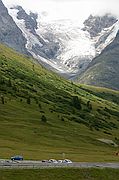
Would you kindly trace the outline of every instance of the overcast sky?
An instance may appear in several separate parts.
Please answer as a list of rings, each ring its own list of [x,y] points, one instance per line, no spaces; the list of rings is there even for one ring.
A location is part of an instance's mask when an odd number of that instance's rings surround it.
[[[53,20],[62,19],[66,19],[77,20],[81,22],[85,19],[91,14],[102,15],[105,13],[112,13],[118,17],[119,17],[119,0],[2,0],[5,5],[16,4],[22,5],[25,9],[30,9],[30,10],[38,12],[44,15],[44,20],[48,21]]]

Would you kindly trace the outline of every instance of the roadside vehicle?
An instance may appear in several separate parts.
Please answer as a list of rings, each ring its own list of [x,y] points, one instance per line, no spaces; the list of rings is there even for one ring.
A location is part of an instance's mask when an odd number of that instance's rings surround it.
[[[42,160],[42,162],[48,162],[48,160]]]
[[[51,159],[47,162],[52,163],[58,163],[58,161],[54,159]]]
[[[20,161],[23,160],[23,156],[17,155],[12,157],[11,158],[12,161],[16,160]]]
[[[64,162],[62,163],[72,163],[72,161],[68,159],[66,159],[62,161]]]
[[[59,160],[56,162],[61,163],[63,162],[63,160]]]

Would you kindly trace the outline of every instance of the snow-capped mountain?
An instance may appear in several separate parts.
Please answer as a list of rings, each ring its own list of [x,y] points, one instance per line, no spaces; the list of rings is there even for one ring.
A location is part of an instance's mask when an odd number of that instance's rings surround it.
[[[83,31],[84,29],[84,31],[88,31],[90,34],[90,36],[92,40],[94,43],[96,51],[96,56],[100,54],[104,48],[110,44],[114,39],[115,38],[119,28],[119,21],[114,17],[109,14],[107,14],[101,17],[99,16],[92,16],[91,14],[87,20],[85,20],[84,25]]]
[[[118,32],[115,39],[106,47],[100,55],[93,59],[86,70],[81,75],[76,78],[76,81],[80,82],[80,83],[97,86],[115,89],[115,90],[119,90],[119,85],[118,81],[119,77],[119,30]]]
[[[67,76],[69,78],[78,74],[79,74],[85,70],[94,57],[98,56],[102,51],[108,45],[115,39],[117,32],[119,28],[119,21],[114,17],[108,14],[102,17],[96,16],[90,16],[84,23],[84,28],[80,27],[79,22],[73,22],[70,20],[61,20],[53,21],[48,23],[42,21],[40,14],[26,11],[20,6],[14,6],[12,7],[7,7],[9,15],[11,16],[18,27],[22,33],[22,34],[26,40],[25,48],[27,49],[28,53],[38,60],[39,62],[63,75]]]

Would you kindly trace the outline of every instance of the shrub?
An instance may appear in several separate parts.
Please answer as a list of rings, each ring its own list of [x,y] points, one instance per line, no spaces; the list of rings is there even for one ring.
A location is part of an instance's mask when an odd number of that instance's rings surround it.
[[[75,108],[80,110],[82,108],[81,105],[81,99],[78,98],[78,96],[73,96],[72,102],[74,107],[75,107]]]
[[[42,114],[41,121],[45,123],[47,122],[47,119],[44,114],[43,116]]]
[[[41,110],[42,108],[42,107],[40,103],[38,105]]]
[[[8,81],[8,86],[11,87],[12,87],[12,83],[10,79]]]
[[[61,117],[61,121],[65,121],[63,117]]]
[[[5,104],[4,96],[1,95],[1,100],[2,104]]]
[[[87,104],[88,109],[91,110],[92,110],[92,105],[90,101],[88,101]]]
[[[29,96],[27,99],[27,104],[31,104],[31,100]]]

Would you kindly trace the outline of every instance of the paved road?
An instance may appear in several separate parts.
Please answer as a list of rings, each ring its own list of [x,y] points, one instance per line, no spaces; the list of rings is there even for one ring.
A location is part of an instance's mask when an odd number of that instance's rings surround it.
[[[1,159],[0,162],[0,169],[5,169],[6,167],[6,169],[10,168],[8,169],[18,168],[29,169],[46,168],[62,167],[66,167],[83,168],[119,168],[119,163],[103,163],[99,162],[101,163],[95,162],[96,163],[92,162],[94,163],[86,162],[74,162],[69,164],[65,163],[50,163],[46,162],[44,163],[40,161],[14,161]]]

